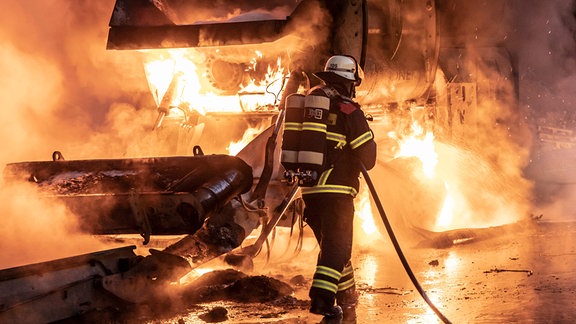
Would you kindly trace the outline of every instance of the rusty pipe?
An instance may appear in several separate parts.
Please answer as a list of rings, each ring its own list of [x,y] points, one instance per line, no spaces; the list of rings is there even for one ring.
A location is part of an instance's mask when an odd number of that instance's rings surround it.
[[[171,108],[178,106],[179,102],[180,95],[182,91],[182,81],[183,73],[179,71],[174,74],[172,79],[160,103],[157,108],[158,112],[157,118],[152,129],[153,131],[157,129],[161,126],[164,117],[168,115]]]

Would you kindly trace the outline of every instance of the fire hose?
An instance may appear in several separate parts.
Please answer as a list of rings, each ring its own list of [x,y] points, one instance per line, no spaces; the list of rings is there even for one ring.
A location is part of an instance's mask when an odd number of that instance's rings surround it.
[[[365,179],[383,222],[386,228],[388,234],[399,257],[405,270],[410,278],[413,284],[425,301],[438,317],[443,322],[447,324],[451,323],[437,308],[428,297],[416,278],[407,261],[404,255],[385,212],[377,193],[366,168],[363,163],[360,162],[361,167],[361,171]]]

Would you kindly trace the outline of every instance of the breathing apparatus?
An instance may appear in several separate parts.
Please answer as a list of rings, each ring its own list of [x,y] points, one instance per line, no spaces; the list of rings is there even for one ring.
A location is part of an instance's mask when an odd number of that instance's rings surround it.
[[[281,158],[281,162],[286,171],[285,177],[291,181],[297,181],[300,186],[313,186],[317,181],[324,167],[328,117],[330,106],[330,98],[324,96],[314,95],[309,95],[293,94],[287,97],[286,102],[285,128],[284,129]]]

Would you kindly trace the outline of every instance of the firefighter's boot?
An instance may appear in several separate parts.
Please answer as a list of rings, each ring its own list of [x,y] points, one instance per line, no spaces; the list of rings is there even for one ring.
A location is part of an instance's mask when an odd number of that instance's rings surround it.
[[[310,294],[311,300],[311,306],[309,311],[312,313],[322,315],[324,316],[324,320],[336,320],[338,324],[342,318],[342,311],[340,307],[335,304],[335,297],[333,293],[329,293],[325,291],[317,291],[313,289]]]
[[[356,291],[355,286],[353,286],[345,290],[339,291],[336,295],[336,299],[337,305],[341,307],[343,313],[342,320],[342,324],[354,324],[357,322],[356,311],[356,307],[358,303],[358,295]]]

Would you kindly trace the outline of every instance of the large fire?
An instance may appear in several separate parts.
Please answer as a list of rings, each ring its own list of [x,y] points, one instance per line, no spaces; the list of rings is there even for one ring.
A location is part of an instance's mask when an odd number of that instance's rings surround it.
[[[402,165],[402,171],[397,174],[403,187],[395,189],[402,192],[392,202],[406,206],[390,213],[391,218],[403,218],[403,224],[437,232],[466,228],[476,228],[496,226],[516,221],[522,216],[522,209],[518,209],[508,193],[511,189],[504,176],[489,164],[482,155],[456,146],[447,144],[436,139],[433,132],[425,128],[419,120],[414,120],[407,131],[399,132],[389,132],[386,136],[396,141],[397,147],[392,160],[383,164]],[[362,191],[357,200],[357,209],[363,222],[362,227],[365,235],[375,231],[374,219],[380,218],[372,208],[369,200],[364,198]],[[417,161],[420,163],[412,163],[407,161]]]
[[[171,49],[173,50],[151,51],[145,52],[145,69],[150,88],[158,107],[165,106],[172,115],[196,113],[203,115],[210,113],[246,113],[262,111],[276,112],[288,74],[279,57],[275,64],[269,65],[258,80],[251,78],[242,82],[234,93],[216,92],[214,88],[206,87],[206,67],[202,65],[208,62],[203,54],[191,49]],[[459,189],[461,182],[447,171],[438,170],[441,163],[436,144],[436,140],[433,132],[425,128],[417,118],[411,124],[408,131],[401,134],[391,132],[387,135],[399,144],[394,156],[395,159],[414,157],[421,161],[421,170],[414,170],[414,175],[418,178],[426,179],[443,184],[435,191],[442,193],[443,201],[440,209],[429,213],[435,213],[432,227],[427,229],[437,231],[447,230],[465,226],[475,226],[467,222],[473,213],[464,194]],[[378,235],[374,212],[371,207],[369,191],[362,187],[356,201],[356,214],[362,221],[362,229],[367,238]],[[228,154],[235,155],[256,136],[268,126],[260,124],[247,127],[241,140],[237,141],[230,140],[227,150]],[[252,59],[244,68],[253,72],[259,69],[258,65],[263,57],[262,53],[254,51]],[[453,215],[459,215],[457,220]]]
[[[233,94],[221,94],[205,87],[207,76],[199,66],[206,63],[205,55],[190,49],[174,49],[172,50],[148,51],[144,53],[146,57],[145,70],[149,86],[158,106],[160,106],[172,83],[175,83],[175,92],[170,101],[171,108],[187,109],[203,115],[210,112],[232,112],[236,113],[263,110],[275,110],[282,92],[283,82],[287,76],[280,58],[278,58],[276,66],[268,66],[264,77],[260,80],[250,79],[244,84],[240,84],[240,90]],[[254,57],[247,68],[254,70],[263,54],[255,50]]]
[[[416,157],[421,161],[423,175],[431,179],[438,176],[436,171],[438,164],[438,155],[435,148],[434,135],[431,131],[426,131],[416,120],[411,126],[412,134],[399,140],[399,150],[394,158],[405,157]],[[450,186],[446,180],[442,179],[447,192],[442,208],[436,218],[435,228],[430,230],[445,230],[450,228],[452,215],[454,211],[454,199],[449,190]]]
[[[463,227],[474,227],[476,224],[458,222],[453,215],[471,215],[472,213],[465,197],[458,189],[459,182],[447,171],[439,170],[440,157],[437,151],[435,136],[432,131],[426,130],[419,121],[413,121],[408,132],[401,135],[391,131],[387,136],[395,140],[398,144],[393,159],[410,158],[417,158],[420,162],[421,167],[413,170],[414,176],[421,179],[429,179],[431,183],[440,183],[444,185],[434,189],[442,193],[443,200],[440,204],[441,208],[436,211],[430,211],[434,220],[432,227],[426,229],[434,231],[443,231]],[[361,221],[364,241],[371,241],[377,233],[377,227],[374,219],[379,219],[371,205],[367,188],[362,188],[356,200],[356,212]]]
[[[203,53],[193,49],[150,50],[143,52],[144,66],[149,87],[157,105],[159,115],[154,128],[160,127],[165,116],[177,121],[185,129],[195,129],[194,134],[201,133],[205,126],[193,116],[219,116],[239,116],[238,121],[233,125],[223,126],[215,132],[221,141],[230,140],[224,151],[224,147],[215,149],[220,153],[235,155],[270,124],[270,119],[264,117],[278,113],[278,107],[285,82],[289,76],[280,57],[265,62],[276,62],[267,65],[263,61],[263,53],[254,50],[252,59],[242,63],[230,63],[217,58],[214,53]],[[257,117],[249,124],[242,123],[242,114],[250,114]],[[240,127],[244,133],[239,141],[236,132],[236,127]]]

